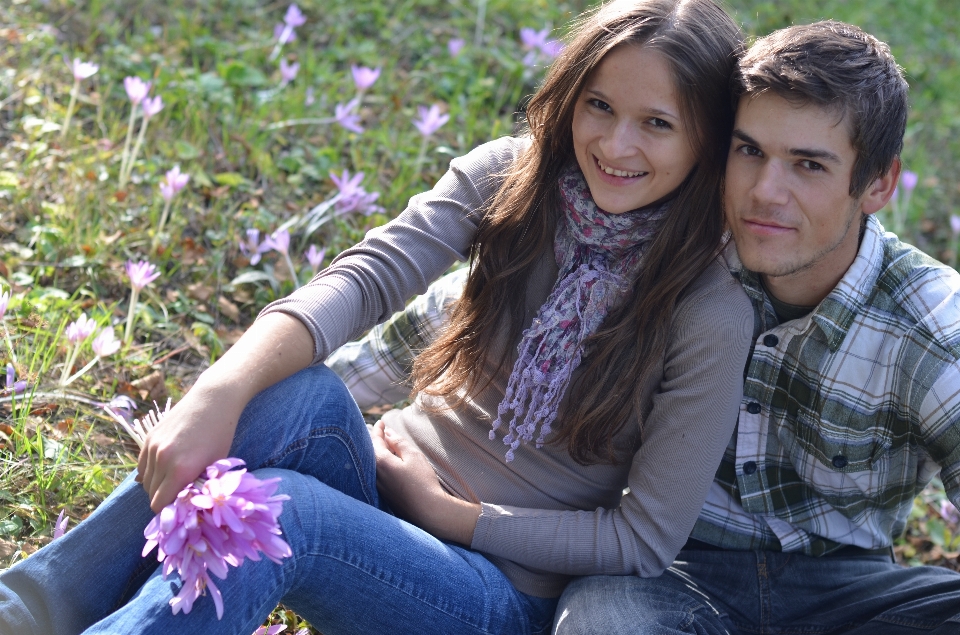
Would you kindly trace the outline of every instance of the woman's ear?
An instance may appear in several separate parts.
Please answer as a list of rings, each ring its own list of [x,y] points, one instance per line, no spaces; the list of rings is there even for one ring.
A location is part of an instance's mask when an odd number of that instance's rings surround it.
[[[902,166],[900,158],[896,157],[887,173],[875,180],[868,188],[861,198],[861,209],[865,215],[873,214],[883,208],[891,198],[899,181]]]

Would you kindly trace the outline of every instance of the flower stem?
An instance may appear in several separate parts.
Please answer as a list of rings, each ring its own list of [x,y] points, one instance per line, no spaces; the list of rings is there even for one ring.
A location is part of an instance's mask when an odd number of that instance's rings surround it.
[[[281,51],[284,41],[289,37],[293,27],[285,24],[284,29],[278,39],[276,44],[269,57],[269,60],[272,61],[276,59],[279,55]]]
[[[64,365],[59,384],[62,386],[66,385],[66,381],[72,368],[80,349],[80,342],[76,342],[73,346],[68,355]]]
[[[65,380],[61,380],[60,386],[64,388],[72,383],[83,375],[99,362],[100,358],[101,357],[97,356],[76,373],[71,376]]]
[[[80,80],[76,79],[71,91],[69,103],[64,123],[61,132],[61,139],[65,138],[69,129],[79,90],[80,84]]]
[[[165,225],[172,203],[172,199],[167,201],[166,201],[163,209],[156,233],[154,236],[152,244],[152,249],[155,249],[159,241],[159,237]]]
[[[134,164],[142,144],[148,126],[149,118],[143,117],[142,122],[138,136],[131,153],[126,168],[126,173],[121,182],[125,185],[131,175]]]
[[[291,277],[294,283],[295,288],[299,288],[299,283],[295,268],[288,251],[284,251],[283,254],[287,265],[290,272]]]
[[[136,287],[132,287],[127,319],[123,340],[127,345],[132,341],[133,331],[138,295],[138,290]]]
[[[425,158],[427,149],[428,142],[429,138],[427,136],[423,136],[419,152],[416,160],[414,166],[414,171],[418,172]]]
[[[4,333],[4,339],[11,357],[12,362],[15,364],[17,363],[17,359],[16,354],[14,348],[10,339],[9,332],[5,324],[2,324]]]
[[[119,188],[122,189],[126,184],[124,177],[124,175],[128,158],[136,116],[136,110],[137,106],[135,104],[131,104],[130,118],[128,124],[128,129],[123,151],[121,156],[120,179]]]
[[[479,49],[482,43],[485,23],[485,19],[487,0],[477,0],[477,18],[475,27],[474,44],[475,48]]]

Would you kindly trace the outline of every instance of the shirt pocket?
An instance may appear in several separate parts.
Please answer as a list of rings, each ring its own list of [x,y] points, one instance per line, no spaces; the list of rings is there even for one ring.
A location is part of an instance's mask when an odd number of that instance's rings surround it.
[[[810,486],[835,507],[843,509],[857,500],[864,502],[864,495],[869,500],[878,497],[883,488],[882,482],[886,476],[882,460],[892,444],[876,421],[846,421],[835,423],[823,420],[819,414],[801,406],[794,420],[781,428],[778,436],[787,449],[794,466],[802,481]]]

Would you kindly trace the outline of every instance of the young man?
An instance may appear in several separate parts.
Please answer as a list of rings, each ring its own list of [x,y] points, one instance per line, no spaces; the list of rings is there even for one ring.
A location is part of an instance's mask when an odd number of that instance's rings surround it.
[[[555,634],[785,633],[867,635],[952,635],[960,633],[960,574],[936,567],[902,568],[891,560],[891,544],[903,530],[915,496],[939,470],[950,499],[960,504],[960,275],[886,233],[872,215],[887,203],[899,178],[907,87],[887,46],[855,27],[831,21],[786,29],[759,40],[742,59],[736,79],[740,96],[727,169],[725,207],[735,246],[728,249],[728,262],[756,306],[755,345],[745,373],[744,396],[737,426],[691,538],[671,568],[657,579],[594,577],[573,582],[560,602]]]

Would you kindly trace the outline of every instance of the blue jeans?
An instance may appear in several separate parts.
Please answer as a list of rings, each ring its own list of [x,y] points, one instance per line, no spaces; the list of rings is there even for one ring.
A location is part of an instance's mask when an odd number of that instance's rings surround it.
[[[548,632],[557,600],[522,595],[481,553],[441,541],[386,512],[378,499],[372,443],[360,412],[338,377],[324,366],[310,368],[262,392],[248,405],[240,420],[231,455],[244,459],[258,478],[282,477],[278,492],[291,496],[278,520],[294,555],[279,565],[267,560],[245,562],[216,583],[224,598],[223,621],[217,621],[212,597],[200,597],[189,614],[173,615],[168,602],[179,590],[178,579],[162,580],[154,552],[142,559],[143,529],[152,517],[145,491],[129,476],[88,519],[26,560],[0,574],[0,633],[47,635],[86,633],[226,634],[245,635],[253,632],[280,601],[298,612],[326,635],[345,633],[498,633],[535,634]]]
[[[568,586],[559,603],[554,630],[555,635],[680,635],[957,635],[960,631],[960,574],[937,567],[902,568],[885,556],[815,557],[775,552],[697,551],[685,549],[660,578],[596,576],[578,579]]]

